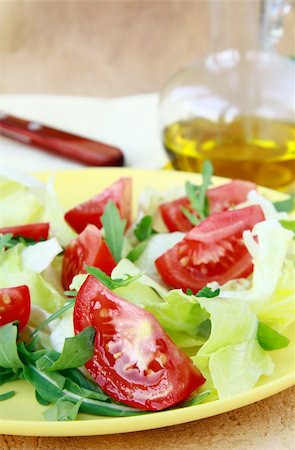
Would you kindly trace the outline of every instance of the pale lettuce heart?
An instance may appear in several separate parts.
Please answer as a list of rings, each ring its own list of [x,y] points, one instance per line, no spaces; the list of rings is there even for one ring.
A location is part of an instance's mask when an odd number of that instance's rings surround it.
[[[42,203],[40,200],[29,187],[21,184],[16,181],[4,177],[0,177],[0,227],[4,227],[31,223],[40,221],[43,208]]]
[[[62,248],[55,237],[51,239],[46,240],[27,247],[23,249],[22,254],[22,263],[24,271],[30,271],[39,273],[45,270],[52,262],[57,255],[62,252]]]
[[[66,222],[64,219],[64,213],[58,202],[56,194],[53,187],[53,182],[51,179],[46,185],[33,178],[20,174],[11,173],[6,176],[0,174],[0,227],[28,224],[36,222],[49,222],[50,226],[49,232],[51,237],[56,237],[60,244],[65,247],[77,235]]]
[[[259,319],[263,321],[267,319],[267,323],[279,331],[281,331],[289,325],[294,319],[294,264],[286,259],[289,247],[292,242],[293,233],[283,228],[277,220],[271,219],[256,224],[251,233],[249,232],[244,233],[245,243],[253,258],[254,268],[249,287],[245,287],[239,280],[229,282],[220,287],[220,297],[234,299],[248,302],[252,310],[257,314]]]
[[[22,253],[25,247],[21,244],[19,244],[12,248],[0,253],[0,287],[11,287],[23,285],[27,285],[29,287],[31,300],[32,304],[38,305],[42,308],[49,312],[53,312],[60,308],[64,301],[64,299],[60,293],[38,273],[24,269],[22,261]]]
[[[77,235],[71,227],[67,223],[64,218],[64,212],[59,203],[57,197],[56,193],[54,190],[53,181],[54,180],[50,179],[46,186],[45,195],[45,200],[43,216],[43,220],[50,223],[50,236],[56,237],[60,244],[65,247],[69,244],[71,240],[75,238]]]
[[[129,275],[133,276],[143,273],[136,281],[140,283],[148,286],[154,289],[160,296],[165,296],[168,292],[168,290],[160,284],[151,278],[147,275],[139,268],[133,263],[127,259],[122,259],[113,270],[111,275],[113,279],[118,278],[124,278],[124,276]]]
[[[148,243],[145,249],[139,258],[136,262],[136,265],[149,276],[155,279],[160,281],[160,277],[154,263],[156,259],[170,249],[175,245],[182,240],[185,234],[181,232],[174,232],[172,233],[163,233],[157,234],[153,236],[149,239]]]

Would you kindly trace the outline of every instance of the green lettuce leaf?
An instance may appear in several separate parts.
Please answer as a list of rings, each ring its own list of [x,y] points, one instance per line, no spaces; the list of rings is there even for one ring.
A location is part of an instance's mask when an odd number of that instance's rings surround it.
[[[210,298],[205,299],[199,298],[200,306],[210,315],[211,327],[211,333],[209,338],[193,357],[193,361],[206,378],[206,387],[216,389],[219,398],[227,397],[250,389],[254,386],[261,375],[271,375],[274,365],[269,355],[262,349],[257,340],[258,319],[255,313],[250,309],[249,305],[245,302],[230,299]]]

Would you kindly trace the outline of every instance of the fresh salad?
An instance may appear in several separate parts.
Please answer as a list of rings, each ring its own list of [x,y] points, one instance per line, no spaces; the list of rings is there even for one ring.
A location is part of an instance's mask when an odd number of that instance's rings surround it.
[[[19,174],[0,175],[0,385],[22,379],[34,386],[37,401],[45,406],[44,416],[45,420],[74,420],[79,412],[111,416],[126,416],[182,407],[229,397],[253,388],[261,376],[270,376],[275,368],[270,352],[288,346],[287,329],[294,321],[294,236],[295,222],[287,213],[292,210],[292,198],[273,203],[252,183],[235,179],[214,188],[212,182],[213,167],[207,160],[203,165],[202,180],[198,185],[190,182],[163,193],[149,187],[141,193],[136,213],[132,214],[132,179],[127,177],[120,179],[95,196],[65,212],[59,204],[51,180],[46,184]],[[2,389],[0,400],[9,400],[17,391]]]

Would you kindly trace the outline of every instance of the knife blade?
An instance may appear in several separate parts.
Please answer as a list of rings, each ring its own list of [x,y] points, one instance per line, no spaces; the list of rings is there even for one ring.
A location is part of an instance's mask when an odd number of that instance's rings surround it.
[[[38,122],[28,120],[11,115],[0,111],[0,135],[34,147],[46,152],[90,166],[122,166],[124,163],[124,156],[122,150],[117,147],[54,128],[42,124]]]

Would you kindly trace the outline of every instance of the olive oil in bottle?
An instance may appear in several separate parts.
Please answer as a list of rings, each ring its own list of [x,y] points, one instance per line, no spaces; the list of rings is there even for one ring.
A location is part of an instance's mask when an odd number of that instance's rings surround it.
[[[229,123],[212,121],[204,118],[197,117],[190,120],[176,122],[166,127],[163,131],[163,143],[174,169],[195,172],[200,172],[202,162],[206,159],[210,159],[214,166],[214,174],[222,176],[250,180],[260,185],[267,186],[274,189],[288,190],[295,179],[295,128],[294,123],[287,123],[282,121],[250,116],[238,116]]]
[[[251,180],[260,185],[289,192],[294,188],[295,170],[294,102],[294,61],[274,49],[284,31],[283,6],[284,0],[280,4],[279,10],[277,0],[258,0],[244,1],[210,0],[208,27],[209,35],[207,53],[188,66],[184,67],[169,78],[161,90],[159,114],[162,140],[173,167],[179,170],[200,172],[202,161],[209,158],[214,166],[214,173],[221,176]]]

